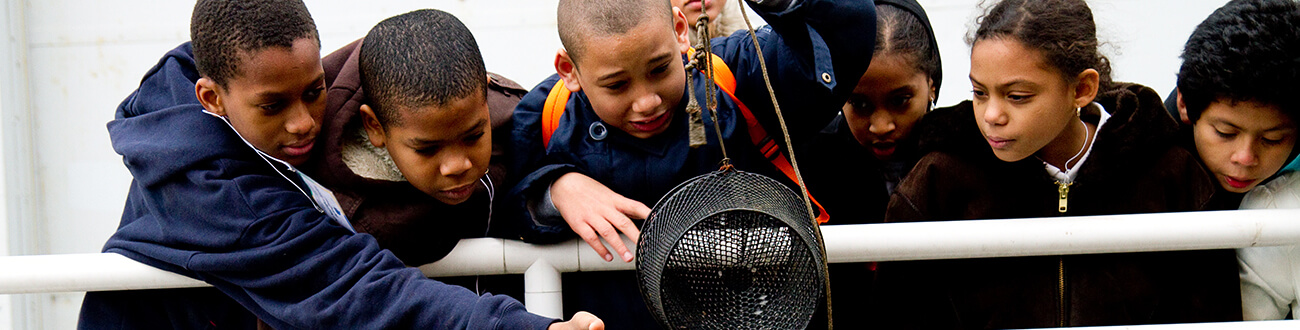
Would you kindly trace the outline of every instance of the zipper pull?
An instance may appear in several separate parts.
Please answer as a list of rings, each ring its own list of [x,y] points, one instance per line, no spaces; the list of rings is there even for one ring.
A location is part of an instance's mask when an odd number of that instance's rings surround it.
[[[1058,186],[1058,213],[1066,213],[1067,211],[1069,188],[1073,182],[1066,183],[1058,181],[1056,183]]]

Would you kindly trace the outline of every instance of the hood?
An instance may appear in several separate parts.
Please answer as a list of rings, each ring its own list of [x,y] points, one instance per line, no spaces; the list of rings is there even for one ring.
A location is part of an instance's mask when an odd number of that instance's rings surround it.
[[[254,154],[223,121],[203,112],[204,109],[195,96],[195,85],[199,77],[194,61],[190,43],[186,42],[167,53],[144,77],[139,88],[127,97],[116,110],[115,118],[107,125],[114,150],[123,157],[123,161],[138,183],[146,186],[187,171],[195,164],[202,164],[220,158],[241,158]],[[171,127],[177,129],[156,129],[159,127]]]

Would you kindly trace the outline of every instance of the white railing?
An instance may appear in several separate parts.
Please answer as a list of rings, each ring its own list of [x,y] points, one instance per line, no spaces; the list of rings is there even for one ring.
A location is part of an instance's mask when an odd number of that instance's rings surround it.
[[[856,262],[1135,252],[1236,248],[1300,244],[1300,210],[1246,210],[1229,211],[941,222],[824,226],[823,231],[829,261],[833,263]],[[580,240],[548,245],[533,245],[511,240],[478,238],[462,240],[447,257],[437,262],[421,266],[421,270],[429,277],[473,275],[525,274],[525,302],[529,310],[542,315],[561,317],[560,272],[634,270],[634,263],[605,262]],[[150,289],[207,286],[203,282],[143,265],[120,255],[98,253],[57,255],[0,257],[0,294]],[[1231,323],[1237,329],[1300,328],[1300,321]],[[1184,325],[1140,326],[1141,329],[1223,329],[1227,324],[1190,324]],[[1097,329],[1129,329],[1136,326]]]

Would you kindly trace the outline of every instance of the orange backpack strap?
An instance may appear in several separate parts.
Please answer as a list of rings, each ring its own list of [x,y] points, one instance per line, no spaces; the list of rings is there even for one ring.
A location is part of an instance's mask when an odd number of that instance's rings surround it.
[[[736,104],[745,120],[751,140],[763,156],[788,178],[793,182],[799,182],[793,167],[778,144],[771,138],[750,110],[735,96],[736,80],[733,73],[721,57],[712,53],[711,62],[713,69],[715,82]],[[816,220],[820,225],[829,222],[829,215],[816,199],[812,197],[810,190],[808,197],[817,209],[818,213]]]
[[[541,121],[542,127],[543,148],[548,148],[553,132],[558,128],[561,117],[565,111],[567,103],[571,93],[565,85],[564,80],[560,79],[551,89],[544,104]]]

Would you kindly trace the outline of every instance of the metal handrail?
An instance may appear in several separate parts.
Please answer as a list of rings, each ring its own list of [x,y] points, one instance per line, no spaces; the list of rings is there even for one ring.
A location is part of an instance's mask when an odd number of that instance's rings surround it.
[[[823,232],[829,261],[833,263],[941,259],[1217,249],[1300,244],[1300,209],[1256,210],[1168,213],[1043,218],[823,226]],[[551,245],[534,245],[516,241],[491,238],[463,239],[444,259],[419,267],[429,277],[526,273],[526,293],[529,310],[550,316],[558,316],[559,287],[557,274],[562,272],[634,270],[634,263],[606,262],[582,241],[576,240]],[[78,254],[0,257],[0,294],[153,289],[207,286],[204,282],[150,267],[116,253]],[[1241,326],[1251,329],[1266,329],[1282,324],[1287,328],[1296,327],[1296,323],[1245,322]],[[1199,324],[1200,329],[1223,328]],[[627,246],[636,246],[625,238]]]

